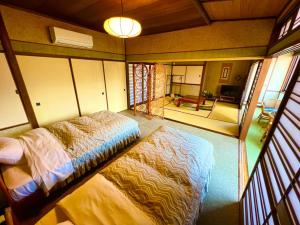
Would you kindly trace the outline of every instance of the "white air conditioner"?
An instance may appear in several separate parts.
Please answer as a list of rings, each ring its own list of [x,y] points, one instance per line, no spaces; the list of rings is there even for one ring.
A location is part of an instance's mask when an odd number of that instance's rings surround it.
[[[60,45],[64,45],[69,46],[84,48],[89,48],[89,49],[93,48],[93,40],[92,36],[76,32],[60,28],[56,27],[49,27],[50,31],[51,38],[53,43]]]

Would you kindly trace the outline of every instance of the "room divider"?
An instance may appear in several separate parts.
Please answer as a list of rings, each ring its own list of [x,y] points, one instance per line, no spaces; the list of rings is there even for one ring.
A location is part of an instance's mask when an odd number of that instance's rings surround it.
[[[130,100],[131,106],[134,111],[134,115],[138,111],[143,113],[150,117],[154,116],[158,116],[163,117],[163,112],[166,88],[166,79],[167,81],[166,72],[166,66],[159,64],[152,64],[138,63],[136,64],[131,64],[131,68],[129,73],[130,96]]]

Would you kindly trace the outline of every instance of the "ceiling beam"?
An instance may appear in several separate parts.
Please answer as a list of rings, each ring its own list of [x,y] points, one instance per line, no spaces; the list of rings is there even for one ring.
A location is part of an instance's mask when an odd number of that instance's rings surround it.
[[[207,25],[208,25],[212,22],[211,21],[206,11],[201,2],[203,1],[199,0],[193,0],[193,2],[199,13],[204,20]]]

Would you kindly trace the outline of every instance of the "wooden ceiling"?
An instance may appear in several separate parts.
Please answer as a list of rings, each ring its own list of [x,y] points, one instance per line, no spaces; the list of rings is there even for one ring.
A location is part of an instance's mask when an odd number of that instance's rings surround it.
[[[199,26],[206,25],[212,21],[226,20],[249,19],[277,17],[290,0],[123,0],[124,10],[124,16],[135,18],[141,23],[143,28],[142,35],[158,33],[182,29]],[[121,15],[121,0],[0,0],[0,3],[7,4],[53,17],[74,23],[85,27],[104,32],[103,25],[104,20],[110,17]]]

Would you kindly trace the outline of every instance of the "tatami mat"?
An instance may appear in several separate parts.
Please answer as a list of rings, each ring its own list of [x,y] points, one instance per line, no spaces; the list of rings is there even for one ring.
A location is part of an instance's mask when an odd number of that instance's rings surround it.
[[[128,110],[121,113],[138,121],[142,133],[142,137],[145,137],[162,125],[170,126],[190,133],[197,136],[204,138],[212,143],[214,147],[215,164],[211,174],[211,178],[208,189],[208,194],[205,200],[203,209],[197,222],[197,225],[238,225],[239,219],[238,192],[238,139],[226,136],[212,132],[171,121],[159,119],[160,118],[147,119],[143,116],[133,116],[133,112]]]
[[[212,112],[208,110],[202,110],[196,111],[193,104],[183,104],[179,107],[176,106],[170,97],[166,97],[163,101],[158,102],[158,101],[153,102],[152,111],[153,114],[165,117],[165,118],[205,129],[215,131],[227,135],[237,137],[239,136],[238,115],[239,110],[237,105],[229,103],[221,102],[217,102],[216,106]],[[212,106],[213,102],[211,101],[206,101],[207,105],[211,104]],[[145,108],[145,105],[139,105],[138,108]],[[165,107],[162,107],[164,103]]]
[[[199,109],[197,112],[195,109],[195,104],[186,103],[180,105],[182,106],[178,107],[172,102],[169,102],[164,108],[169,110],[173,110],[182,112],[194,115],[221,121],[225,122],[234,123],[238,124],[238,105],[224,102],[217,102],[212,112],[208,110],[203,110]],[[205,105],[213,105],[213,101],[206,101]]]
[[[166,108],[164,111],[164,117],[168,119],[174,120],[183,123],[188,124],[202,128],[219,132],[228,135],[237,137],[239,134],[239,128],[238,124],[234,123],[230,123],[212,119],[202,117],[190,114],[185,113],[180,111],[170,110]]]

